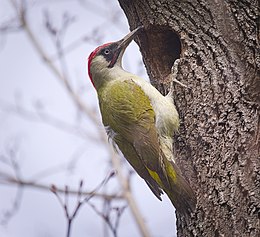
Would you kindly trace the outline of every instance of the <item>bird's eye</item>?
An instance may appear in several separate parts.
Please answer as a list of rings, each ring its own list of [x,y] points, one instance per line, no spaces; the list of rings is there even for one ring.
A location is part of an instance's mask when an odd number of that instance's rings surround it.
[[[105,49],[104,52],[104,54],[108,55],[110,52],[110,50],[109,49]]]

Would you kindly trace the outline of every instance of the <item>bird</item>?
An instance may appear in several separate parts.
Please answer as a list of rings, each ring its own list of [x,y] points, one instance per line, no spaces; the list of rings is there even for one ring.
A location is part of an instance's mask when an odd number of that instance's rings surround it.
[[[127,47],[138,33],[142,31],[143,26],[139,26],[124,37],[121,40],[104,44],[96,48],[88,57],[88,71],[89,77],[93,85],[96,90],[103,124],[106,130],[108,137],[119,149],[129,163],[137,173],[146,183],[157,198],[162,201],[161,194],[166,193],[176,210],[182,213],[190,213],[194,211],[196,204],[196,198],[194,192],[189,184],[182,174],[180,169],[176,163],[176,159],[173,154],[173,135],[178,131],[179,125],[179,116],[170,93],[164,97],[157,89],[144,79],[127,71],[122,68],[122,58]]]

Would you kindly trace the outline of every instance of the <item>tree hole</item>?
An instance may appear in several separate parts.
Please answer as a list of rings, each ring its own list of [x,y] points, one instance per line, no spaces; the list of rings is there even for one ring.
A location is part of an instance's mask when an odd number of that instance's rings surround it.
[[[144,60],[144,62],[148,70],[148,74],[152,83],[159,89],[163,86],[165,90],[164,84],[169,84],[168,77],[169,73],[170,75],[171,69],[173,64],[176,59],[180,58],[181,50],[181,43],[179,35],[171,29],[167,27],[163,26],[156,26],[152,25],[144,30],[145,34],[140,34],[140,38],[139,38],[141,46],[141,50]]]

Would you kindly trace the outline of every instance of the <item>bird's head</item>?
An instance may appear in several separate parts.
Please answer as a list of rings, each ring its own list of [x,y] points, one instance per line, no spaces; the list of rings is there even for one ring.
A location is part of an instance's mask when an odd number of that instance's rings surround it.
[[[122,39],[118,41],[104,44],[98,47],[89,55],[88,62],[88,73],[94,87],[97,88],[97,86],[103,82],[101,81],[106,79],[106,75],[111,74],[111,71],[115,68],[120,67],[121,69],[122,61],[122,57],[125,51],[125,50],[139,30],[143,28],[143,26],[139,26],[139,27],[129,33]]]

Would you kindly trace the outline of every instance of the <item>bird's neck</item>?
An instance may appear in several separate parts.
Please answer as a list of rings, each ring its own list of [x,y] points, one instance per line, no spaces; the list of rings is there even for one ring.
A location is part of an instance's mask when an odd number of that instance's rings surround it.
[[[99,67],[94,70],[93,69],[94,73],[93,72],[92,77],[93,83],[96,89],[98,90],[104,86],[108,83],[114,80],[120,79],[120,78],[124,79],[128,74],[129,76],[129,72],[126,72],[122,67],[118,65],[114,65],[114,67],[113,68],[103,67]]]

